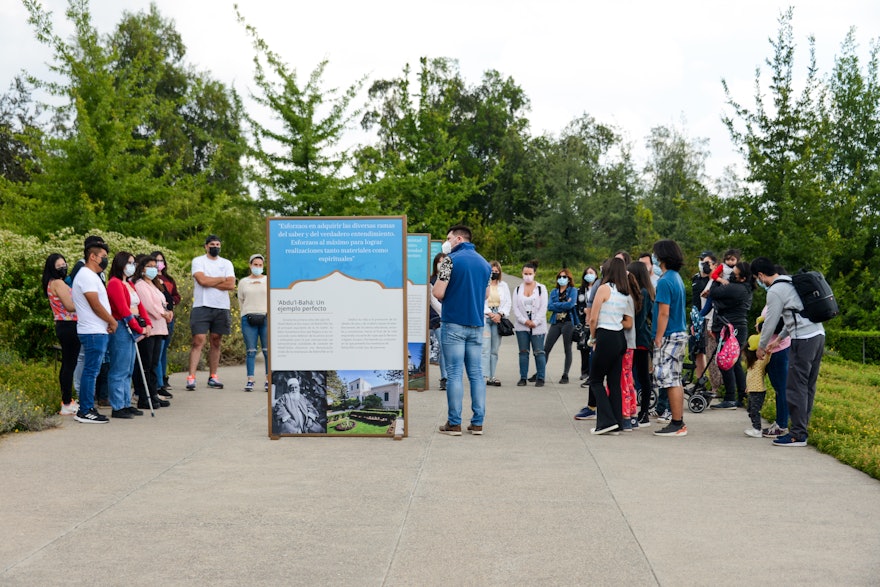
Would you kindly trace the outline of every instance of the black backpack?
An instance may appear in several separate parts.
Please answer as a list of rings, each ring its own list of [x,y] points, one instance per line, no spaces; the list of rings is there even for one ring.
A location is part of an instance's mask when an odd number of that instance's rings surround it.
[[[839,314],[839,308],[832,290],[822,274],[816,271],[804,271],[791,276],[792,283],[804,307],[800,315],[814,323],[826,322]]]

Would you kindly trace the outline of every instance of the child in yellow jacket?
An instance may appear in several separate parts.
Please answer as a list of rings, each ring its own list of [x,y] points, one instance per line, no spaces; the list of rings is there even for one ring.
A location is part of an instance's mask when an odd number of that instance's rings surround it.
[[[758,358],[756,353],[760,339],[760,334],[756,334],[749,337],[747,347],[744,352],[747,361],[746,388],[748,395],[748,411],[752,426],[744,431],[746,435],[755,438],[762,438],[761,410],[766,396],[765,375],[766,368],[771,356],[768,352],[763,360]]]

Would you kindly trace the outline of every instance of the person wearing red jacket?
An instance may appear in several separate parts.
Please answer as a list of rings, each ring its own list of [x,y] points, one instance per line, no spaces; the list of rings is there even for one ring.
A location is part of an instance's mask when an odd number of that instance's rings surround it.
[[[128,281],[128,277],[134,274],[134,258],[130,253],[123,251],[116,254],[110,267],[110,278],[107,284],[107,293],[110,304],[112,317],[117,321],[117,327],[108,347],[110,362],[108,377],[109,394],[112,411],[111,418],[130,419],[144,413],[131,405],[131,387],[135,353],[135,339],[149,333],[149,323],[142,327],[136,316],[144,313],[132,286]]]

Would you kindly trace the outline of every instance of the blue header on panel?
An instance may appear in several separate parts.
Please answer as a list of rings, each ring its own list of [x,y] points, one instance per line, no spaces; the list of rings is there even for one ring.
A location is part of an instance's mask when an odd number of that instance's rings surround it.
[[[338,271],[351,278],[378,281],[386,288],[399,289],[403,287],[403,269],[402,265],[405,227],[403,217],[350,218],[289,218],[269,219],[270,289],[285,289],[295,282],[305,280],[316,280]]]
[[[441,252],[443,241],[441,240],[432,240],[430,244],[431,248],[430,256],[431,262],[431,268],[428,273],[433,270],[433,259]]]
[[[429,262],[428,258],[429,250],[429,235],[413,235],[411,234],[407,236],[407,277],[410,282],[417,285],[426,285],[429,281]]]

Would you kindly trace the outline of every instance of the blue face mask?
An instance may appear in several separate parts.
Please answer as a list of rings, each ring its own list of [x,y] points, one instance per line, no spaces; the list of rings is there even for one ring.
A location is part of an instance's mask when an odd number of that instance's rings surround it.
[[[662,269],[660,269],[660,263],[655,254],[651,253],[651,258],[655,273],[659,270],[662,274]]]
[[[656,264],[654,264],[653,267],[653,273],[657,276],[659,277],[662,273],[662,271],[660,267]]]
[[[557,283],[561,286],[566,286],[568,283],[568,278],[566,277],[561,277],[557,279]]]
[[[760,287],[766,291],[769,290],[769,286],[768,286],[762,282],[764,281],[758,280],[757,279],[755,280]]]
[[[146,278],[151,280],[156,278],[158,274],[158,269],[155,267],[149,267],[145,269],[145,274]]]
[[[588,283],[592,284],[596,279],[596,275],[594,274],[589,274],[585,275],[584,280]]]

